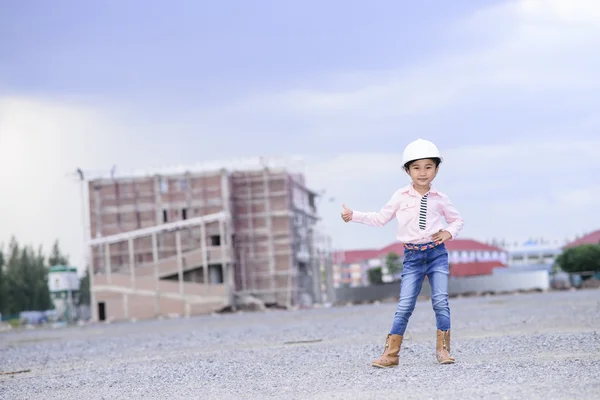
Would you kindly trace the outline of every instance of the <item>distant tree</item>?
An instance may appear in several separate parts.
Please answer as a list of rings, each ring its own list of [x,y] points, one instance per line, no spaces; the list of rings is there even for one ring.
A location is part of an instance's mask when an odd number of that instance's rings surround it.
[[[592,271],[596,272],[600,271],[600,244],[584,244],[576,247],[569,248],[565,250],[557,257],[556,262],[563,271],[571,273]]]
[[[8,257],[6,264],[4,277],[6,281],[6,288],[7,299],[5,307],[7,314],[15,315],[22,311],[35,310],[45,310],[51,308],[52,304],[47,283],[47,269],[45,263],[45,258],[40,247],[36,253],[31,246],[20,247],[17,240],[13,237],[9,246]]]
[[[48,273],[49,271],[45,264],[45,258],[40,245],[37,254],[34,258],[35,271],[35,275],[31,283],[35,282],[36,289],[35,290],[35,296],[33,306],[35,310],[47,310],[53,308],[53,302],[52,302],[48,285]]]
[[[382,268],[380,267],[376,267],[368,270],[368,276],[370,284],[375,285],[384,283],[383,282],[383,277]]]
[[[552,266],[551,271],[551,275],[555,275],[560,272],[562,271],[559,264],[555,261],[553,265]]]
[[[392,276],[393,276],[398,272],[402,271],[403,267],[403,265],[400,259],[399,255],[393,252],[391,252],[387,254],[386,258],[385,263],[388,273]]]
[[[51,302],[49,292],[47,285],[47,271],[44,260],[45,258],[40,247],[36,255],[30,245],[21,249],[20,265],[21,275],[23,279],[22,284],[22,290],[26,295],[23,302],[21,311],[28,310],[45,310],[51,307]]]
[[[7,296],[7,314],[14,315],[24,310],[25,300],[27,295],[24,291],[25,287],[25,275],[23,270],[21,267],[21,254],[20,247],[15,237],[12,237],[8,249],[6,262],[6,266]]]
[[[21,246],[13,235],[7,249],[0,248],[0,312],[9,316],[15,316],[24,311],[36,310],[41,311],[53,308],[48,286],[48,268],[45,256],[40,246],[36,252],[32,246]],[[56,240],[52,249],[51,255],[48,259],[48,265],[68,265],[68,257],[62,254]]]
[[[0,314],[6,314],[8,305],[7,302],[8,297],[6,281],[6,276],[4,270],[4,265],[5,263],[3,249],[4,248],[0,247]]]
[[[52,248],[51,253],[48,259],[48,262],[49,266],[63,265],[67,265],[69,264],[69,260],[68,256],[64,255],[61,253],[58,240],[56,240],[53,245]]]
[[[90,281],[89,268],[86,268],[86,272],[84,276],[81,278],[80,282],[80,286],[79,305],[90,305],[91,303],[90,290]]]

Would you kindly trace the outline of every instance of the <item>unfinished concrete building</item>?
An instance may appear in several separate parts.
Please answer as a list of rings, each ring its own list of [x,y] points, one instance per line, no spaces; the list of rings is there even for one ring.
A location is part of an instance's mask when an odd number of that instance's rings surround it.
[[[256,166],[252,168],[183,168],[179,172],[93,179],[88,182],[91,263],[93,267],[92,286],[94,317],[100,320],[111,319],[149,318],[169,314],[190,315],[214,311],[227,307],[235,307],[250,296],[265,303],[287,307],[322,301],[322,271],[328,264],[327,252],[316,242],[323,236],[316,232],[317,212],[315,201],[316,194],[307,188],[303,176],[280,166]]]

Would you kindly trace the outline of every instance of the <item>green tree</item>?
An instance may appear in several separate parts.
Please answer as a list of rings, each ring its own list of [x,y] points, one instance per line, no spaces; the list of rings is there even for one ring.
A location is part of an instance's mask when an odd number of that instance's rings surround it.
[[[47,270],[45,264],[45,258],[40,247],[36,255],[31,246],[21,248],[20,254],[20,271],[22,278],[22,285],[21,289],[25,295],[22,302],[20,311],[31,310],[45,310],[51,307],[51,302],[49,292],[47,285]]]
[[[58,240],[56,240],[53,245],[52,247],[51,254],[48,259],[48,262],[49,266],[63,265],[68,266],[69,262],[68,256],[64,255],[61,253]]]
[[[37,253],[34,257],[34,275],[30,284],[35,285],[33,306],[35,310],[47,310],[53,308],[53,304],[50,295],[48,284],[48,269],[45,264],[45,258],[41,246],[40,246]]]
[[[37,282],[35,280],[35,261],[28,247],[22,247],[20,250],[19,268],[23,279],[21,289],[24,295],[22,301],[23,309],[20,311],[31,310],[36,310],[33,306],[36,299]]]
[[[6,314],[7,310],[7,293],[6,276],[4,270],[4,254],[3,249],[0,245],[0,314]]]
[[[600,271],[600,244],[585,244],[575,247],[566,249],[557,257],[556,262],[562,270],[569,273],[584,272],[591,271],[596,272]]]
[[[402,271],[403,267],[403,265],[400,259],[399,255],[393,252],[391,252],[387,254],[386,258],[385,263],[388,273],[392,276],[393,276],[397,273]]]
[[[13,237],[9,246],[8,259],[6,262],[5,275],[7,286],[7,301],[6,310],[8,314],[15,315],[22,311],[35,310],[45,310],[51,308],[52,304],[47,284],[47,269],[45,265],[45,258],[40,247],[36,253],[31,246],[26,246],[22,247],[18,244],[17,240]]]
[[[52,308],[52,302],[48,287],[48,269],[45,256],[41,247],[36,250],[31,246],[21,246],[13,235],[7,249],[0,248],[0,312],[10,316],[15,316],[24,311],[35,310],[42,311]],[[62,254],[56,240],[52,249],[51,255],[48,260],[49,265],[68,265],[68,257]]]
[[[376,267],[368,270],[368,277],[370,284],[375,285],[384,283],[383,282],[383,277],[382,268],[380,267]]]
[[[24,310],[27,295],[24,291],[25,285],[25,274],[21,267],[21,252],[20,247],[15,237],[12,237],[8,249],[8,255],[6,263],[7,299],[7,314],[14,315]]]
[[[86,268],[86,272],[84,276],[80,279],[80,284],[79,305],[91,305],[90,288],[90,281],[89,268]]]

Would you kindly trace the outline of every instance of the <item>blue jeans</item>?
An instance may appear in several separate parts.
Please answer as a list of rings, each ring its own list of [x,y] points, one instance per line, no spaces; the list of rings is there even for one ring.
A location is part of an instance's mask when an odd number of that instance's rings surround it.
[[[431,296],[432,306],[435,313],[437,329],[445,331],[450,329],[450,311],[448,301],[448,278],[449,274],[448,255],[445,245],[441,244],[433,248],[422,251],[405,249],[399,303],[398,303],[390,333],[393,334],[404,335],[410,317],[415,307],[416,301],[421,289],[424,278],[428,277],[431,288]]]

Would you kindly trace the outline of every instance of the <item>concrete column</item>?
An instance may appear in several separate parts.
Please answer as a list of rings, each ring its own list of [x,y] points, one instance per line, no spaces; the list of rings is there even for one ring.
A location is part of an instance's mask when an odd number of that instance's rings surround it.
[[[130,316],[129,309],[128,295],[129,294],[125,293],[123,295],[123,299],[124,317],[125,319],[129,319]]]
[[[102,202],[98,186],[94,186],[95,210],[94,210],[96,218],[95,219],[95,237],[99,237],[102,236],[102,218],[100,217],[102,214]],[[98,314],[95,302],[95,294],[93,294],[91,299],[92,308],[95,315],[95,321],[98,321]],[[102,251],[107,247],[99,246],[98,249],[100,258],[104,255],[106,260],[106,251]],[[90,237],[92,236],[91,227],[91,214],[90,217]],[[109,281],[109,275],[107,275],[107,284]],[[105,274],[107,274],[106,267],[105,268]],[[94,274],[92,269],[92,273],[90,277]],[[90,280],[90,285],[92,284],[92,280]],[[93,290],[91,286],[91,292],[93,293]],[[90,206],[89,206],[91,211],[91,204]],[[88,191],[88,196],[90,195]],[[93,254],[92,252],[89,253]]]
[[[223,264],[226,264],[227,256],[228,258],[228,253],[227,251],[230,241],[227,235],[225,224],[224,220],[220,220],[219,223],[219,232],[221,239],[221,257],[223,261]]]
[[[210,285],[209,279],[208,270],[208,258],[206,238],[206,227],[204,222],[202,222],[201,227],[201,245],[202,259],[203,269],[204,285]]]
[[[109,242],[104,244],[105,254],[105,273],[107,277],[107,282],[108,284],[112,283],[111,276],[111,268],[110,250],[110,246]]]
[[[330,304],[333,304],[335,301],[335,289],[333,281],[333,254],[331,242],[331,237],[326,238],[327,244],[325,258],[326,279],[327,291],[327,299]]]
[[[136,289],[135,276],[135,258],[133,240],[131,237],[128,241],[128,248],[129,260],[130,272],[131,288],[135,290]]]
[[[222,204],[222,208],[226,213],[230,213],[230,197],[229,182],[230,184],[228,173],[224,167],[221,171],[221,184]]]
[[[157,234],[155,231],[152,235],[152,242],[153,262],[155,285],[155,296],[154,300],[155,306],[155,317],[158,317],[160,314],[159,288],[159,279],[160,279],[158,267],[158,257],[157,238]]]
[[[179,286],[180,296],[184,296],[183,263],[182,257],[181,240],[181,230],[176,230],[176,253],[178,269],[178,276]]]
[[[186,199],[187,217],[188,219],[193,217],[192,212],[192,182],[191,175],[189,171],[186,171],[185,175],[186,187]]]
[[[157,175],[155,178],[154,186],[155,196],[155,221],[157,225],[163,224],[162,217],[162,202],[161,181],[161,177]]]
[[[265,213],[265,220],[267,232],[268,261],[270,277],[270,283],[271,293],[274,298],[276,298],[275,293],[275,258],[274,251],[272,219],[270,199],[269,180],[268,171],[265,167],[263,171],[263,189]],[[291,288],[287,287],[289,291]]]
[[[88,266],[89,272],[90,298],[91,318],[93,322],[98,322],[98,313],[96,301],[94,282],[94,260],[93,253],[91,245],[87,244],[87,248],[89,264]]]
[[[230,243],[224,221],[220,219],[219,224],[219,228],[221,239],[221,252],[222,266],[223,278],[228,294],[229,299],[228,303],[235,309],[234,302],[234,295],[235,285],[233,279],[233,275],[231,265],[227,260],[228,256],[228,250]]]
[[[99,188],[95,186],[94,190],[95,204],[96,227],[95,232],[95,236],[98,237],[103,236],[102,233],[102,220],[100,217],[102,214],[102,199],[99,192]],[[91,227],[91,222],[90,225]]]
[[[83,227],[84,253],[87,259],[87,266],[89,275],[90,295],[91,320],[95,322],[98,320],[96,300],[94,284],[94,261],[93,249],[89,242],[91,238],[91,225],[90,184],[84,176],[83,171],[81,171],[80,193],[82,206],[82,223]]]
[[[240,251],[240,255],[239,260],[240,265],[239,265],[241,277],[241,291],[245,291],[248,290],[249,285],[248,284],[246,270],[246,249],[242,247],[239,251]]]
[[[316,242],[315,233],[313,228],[309,228],[308,233],[308,237],[310,260],[310,264],[312,279],[313,289],[314,303],[323,303],[321,288],[320,258],[317,249],[315,249],[315,240]]]

